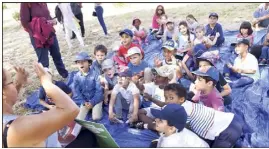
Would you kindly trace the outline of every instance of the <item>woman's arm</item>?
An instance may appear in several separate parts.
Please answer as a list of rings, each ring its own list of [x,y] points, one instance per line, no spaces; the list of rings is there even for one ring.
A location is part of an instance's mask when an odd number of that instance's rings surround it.
[[[39,77],[42,85],[45,90],[47,95],[52,98],[54,102],[56,107],[46,112],[40,114],[32,115],[22,116],[18,118],[12,123],[8,132],[8,136],[7,140],[10,147],[30,147],[34,145],[38,144],[44,141],[52,134],[58,130],[62,128],[70,122],[74,120],[77,115],[78,115],[79,109],[76,104],[72,101],[70,97],[59,88],[53,84],[48,73],[44,69],[42,65],[36,63],[34,66],[37,74]]]

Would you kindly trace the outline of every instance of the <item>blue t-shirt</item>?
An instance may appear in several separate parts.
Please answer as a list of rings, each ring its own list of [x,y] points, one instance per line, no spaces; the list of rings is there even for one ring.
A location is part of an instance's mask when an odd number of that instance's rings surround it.
[[[117,83],[117,79],[118,75],[116,72],[113,77],[114,78],[110,78],[105,75],[105,78],[108,83],[108,86],[109,90],[112,90]]]
[[[144,61],[143,61],[140,63],[141,64],[136,66],[134,65],[130,62],[128,63],[128,67],[132,74],[132,75],[142,72],[140,71],[144,71],[145,68],[149,67],[148,63]]]
[[[64,83],[65,82],[60,81],[56,81],[53,83],[57,86],[67,94],[73,93],[72,92],[71,88]],[[54,104],[49,102],[45,91],[43,87],[41,86],[39,90],[39,99],[45,100],[45,102],[47,102],[49,104]]]
[[[219,32],[220,36],[219,36],[215,45],[217,46],[221,46],[223,44],[225,40],[223,31],[222,26],[218,23],[217,22],[213,29],[211,28],[209,24],[205,26],[206,34],[204,35],[208,36],[208,35],[212,36],[216,36],[216,33]]]

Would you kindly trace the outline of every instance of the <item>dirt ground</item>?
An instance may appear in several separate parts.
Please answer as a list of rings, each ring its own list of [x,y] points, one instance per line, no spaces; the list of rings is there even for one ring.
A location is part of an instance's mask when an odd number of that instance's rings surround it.
[[[98,44],[104,44],[108,49],[112,49],[114,42],[120,40],[118,33],[121,29],[132,27],[131,23],[134,16],[140,18],[144,27],[150,27],[153,15],[156,7],[160,3],[145,3],[141,4],[137,3],[125,3],[119,6],[112,4],[103,4],[104,10],[105,22],[107,26],[109,37],[105,38],[101,27],[97,19],[91,16],[93,9],[93,3],[83,4],[84,22],[86,31],[86,35],[84,39],[85,43],[89,46],[85,49],[80,49],[78,40],[74,40],[72,41],[74,48],[70,51],[65,40],[61,25],[55,26],[63,60],[68,71],[76,70],[73,60],[76,53],[83,50],[92,54],[94,47]],[[22,90],[18,103],[14,107],[17,114],[25,114],[30,111],[23,108],[22,104],[26,101],[26,97],[28,96],[40,86],[39,80],[38,80],[33,68],[33,62],[37,61],[37,57],[31,44],[28,33],[25,32],[18,21],[16,21],[12,18],[12,14],[20,9],[19,3],[6,3],[7,8],[3,10],[3,67],[14,73],[12,66],[20,66],[25,68],[30,74],[29,79],[30,83]],[[165,4],[162,3],[169,18],[173,18],[177,22],[185,19],[188,14],[193,14],[200,24],[206,24],[208,19],[208,14],[211,12],[217,12],[219,15],[219,22],[225,30],[234,30],[238,29],[242,21],[251,21],[254,10],[258,7],[259,3],[190,3],[192,4],[184,3],[180,3],[173,4],[169,3]],[[56,70],[51,57],[50,59],[50,67],[53,71],[54,79],[60,80],[61,78]],[[51,14],[54,18],[54,10],[56,3],[48,4]]]

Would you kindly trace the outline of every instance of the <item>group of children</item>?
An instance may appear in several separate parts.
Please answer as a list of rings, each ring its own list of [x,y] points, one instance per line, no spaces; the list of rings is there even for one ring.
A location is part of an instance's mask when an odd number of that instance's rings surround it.
[[[97,45],[94,50],[95,61],[85,52],[81,52],[76,55],[75,62],[79,71],[75,74],[71,88],[56,81],[54,83],[71,96],[74,101],[80,108],[80,112],[77,118],[84,120],[91,109],[92,113],[92,120],[101,120],[102,114],[103,103],[109,107],[109,121],[117,123],[124,123],[125,118],[123,114],[123,110],[128,110],[127,120],[126,122],[131,128],[148,129],[159,132],[161,136],[157,143],[157,147],[233,147],[242,134],[242,127],[236,115],[232,113],[224,112],[224,106],[231,104],[231,99],[229,96],[233,87],[240,87],[254,82],[259,79],[259,74],[258,61],[253,55],[247,52],[253,43],[253,39],[251,27],[248,22],[242,22],[235,46],[235,53],[239,55],[235,60],[233,65],[229,63],[225,65],[223,74],[214,66],[217,58],[218,60],[218,53],[210,51],[210,47],[221,46],[225,41],[222,27],[217,21],[219,17],[217,13],[210,13],[209,18],[209,24],[204,27],[198,24],[196,19],[191,15],[187,15],[187,21],[181,21],[178,26],[179,30],[175,31],[175,22],[168,19],[164,12],[163,6],[158,6],[153,21],[153,28],[148,34],[144,27],[140,27],[141,20],[137,18],[133,19],[132,23],[134,27],[132,30],[126,29],[122,30],[119,34],[121,38],[121,44],[115,55],[110,59],[106,59],[107,49],[104,45]],[[143,59],[145,55],[141,45],[146,42],[147,36],[156,35],[156,40],[163,40],[162,51],[164,59],[154,58],[154,67],[152,67]],[[261,58],[263,63],[269,57],[268,52],[269,35],[267,35]],[[44,102],[45,96],[41,87],[40,92],[40,103],[49,109],[54,107]],[[181,81],[182,77],[188,79],[193,82],[190,87],[182,86]]]

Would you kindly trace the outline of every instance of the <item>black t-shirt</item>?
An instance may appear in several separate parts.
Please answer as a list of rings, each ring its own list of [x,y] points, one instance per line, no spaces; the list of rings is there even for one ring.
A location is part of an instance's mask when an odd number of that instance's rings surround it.
[[[66,94],[70,94],[72,92],[71,88],[64,83],[65,82],[59,81],[54,81],[54,84],[64,91]],[[47,103],[48,101],[46,94],[46,93],[43,87],[41,86],[39,90],[39,99],[45,100]]]

